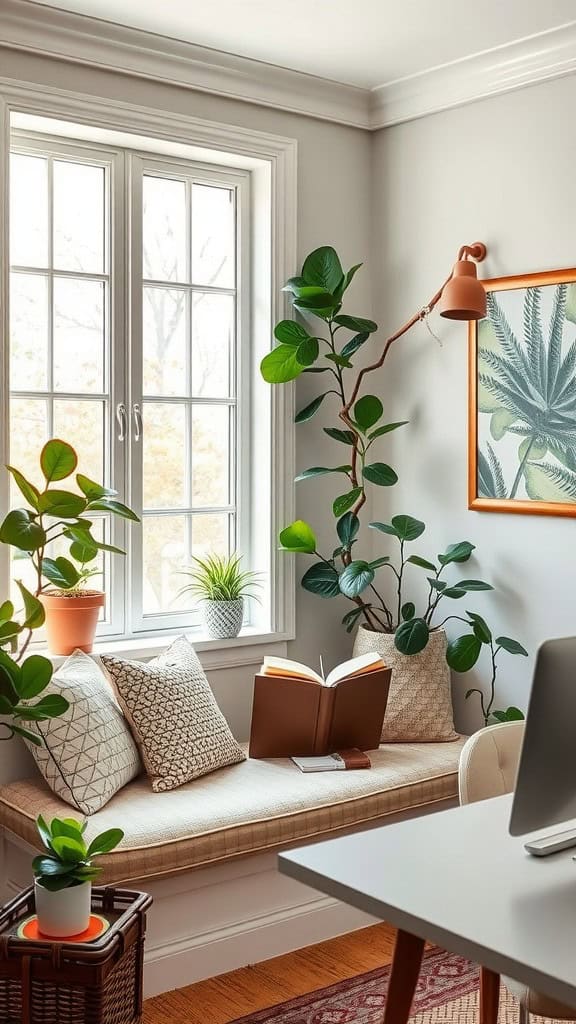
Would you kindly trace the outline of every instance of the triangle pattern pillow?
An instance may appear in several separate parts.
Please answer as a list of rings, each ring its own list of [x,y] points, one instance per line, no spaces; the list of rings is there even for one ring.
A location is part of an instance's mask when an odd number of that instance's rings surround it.
[[[194,648],[185,637],[178,637],[164,654],[146,663],[125,660],[103,655],[101,660],[112,681],[119,702],[130,725],[155,792],[171,790],[219,768],[245,760],[245,754],[234,738],[213,694]]]
[[[90,815],[101,809],[117,791],[141,772],[142,767],[136,745],[111,688],[102,671],[92,658],[77,649],[53,675],[46,692],[62,694],[70,704],[63,716],[45,721],[27,723],[27,727],[42,738],[42,745],[27,744],[47,784],[61,799],[85,815]]]

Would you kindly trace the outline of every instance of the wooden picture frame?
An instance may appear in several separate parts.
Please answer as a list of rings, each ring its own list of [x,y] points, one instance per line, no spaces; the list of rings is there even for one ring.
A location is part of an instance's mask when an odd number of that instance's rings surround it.
[[[469,322],[469,423],[468,508],[478,511],[576,517],[576,268],[483,280],[488,300],[488,316],[483,320]]]

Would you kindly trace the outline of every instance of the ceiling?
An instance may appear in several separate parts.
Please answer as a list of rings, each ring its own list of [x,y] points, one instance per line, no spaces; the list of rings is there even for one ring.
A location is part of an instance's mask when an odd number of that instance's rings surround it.
[[[369,89],[573,22],[576,15],[576,0],[465,0],[316,0],[211,0],[207,3],[192,0],[74,0],[40,0],[46,5],[96,17]]]

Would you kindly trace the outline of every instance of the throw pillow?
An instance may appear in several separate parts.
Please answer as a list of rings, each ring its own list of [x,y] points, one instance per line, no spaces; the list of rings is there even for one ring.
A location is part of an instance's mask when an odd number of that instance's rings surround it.
[[[61,799],[85,815],[90,815],[101,809],[119,789],[140,773],[142,768],[136,745],[107,680],[94,660],[82,651],[76,650],[54,674],[45,694],[60,693],[70,703],[65,715],[45,721],[26,723],[27,728],[43,737],[43,746],[27,743],[47,784]]]
[[[179,637],[163,655],[147,663],[128,661],[105,655],[101,659],[112,680],[120,703],[131,726],[154,791],[159,792],[170,790],[221,767],[237,763],[245,759],[245,754],[234,738],[223,715],[218,706],[194,649],[185,637]]]

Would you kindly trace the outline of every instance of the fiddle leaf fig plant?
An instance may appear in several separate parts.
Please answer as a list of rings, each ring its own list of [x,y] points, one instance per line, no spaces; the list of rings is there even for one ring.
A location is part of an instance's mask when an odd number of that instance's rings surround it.
[[[365,377],[382,366],[392,345],[430,312],[440,297],[441,291],[399,330],[386,339],[377,358],[358,369],[354,360],[369,340],[373,341],[379,325],[367,317],[341,312],[346,292],[362,263],[345,272],[334,248],[324,245],[306,256],[300,275],[290,278],[284,287],[300,320],[281,320],[273,331],[278,345],[261,360],[261,376],[272,385],[285,384],[305,374],[319,375],[320,392],[296,413],[295,423],[308,422],[322,410],[336,406],[338,422],[321,428],[343,454],[326,465],[308,467],[295,478],[298,484],[331,475],[337,484],[331,510],[335,529],[335,546],[331,552],[320,552],[313,527],[300,519],[288,525],[279,534],[280,547],[285,551],[308,555],[315,559],[301,579],[302,588],[324,599],[347,598],[353,605],[341,621],[349,633],[360,623],[371,630],[394,634],[396,648],[408,657],[424,650],[431,634],[453,618],[466,623],[466,632],[448,645],[448,662],[455,671],[467,671],[474,667],[484,647],[490,648],[493,672],[490,696],[482,699],[481,708],[484,718],[521,715],[517,708],[493,712],[496,660],[502,650],[512,654],[527,654],[518,642],[502,637],[493,642],[492,633],[476,613],[466,612],[467,618],[449,614],[439,621],[440,610],[474,592],[491,591],[493,586],[480,579],[464,578],[455,570],[470,559],[475,546],[467,540],[457,541],[433,559],[412,551],[410,545],[423,535],[426,523],[408,514],[394,515],[390,522],[370,522],[368,527],[381,533],[394,545],[394,552],[364,559],[355,551],[363,533],[361,515],[370,488],[392,488],[399,479],[395,468],[380,459],[379,446],[390,433],[408,424],[406,420],[386,422],[383,404],[377,395],[364,390]],[[419,608],[406,592],[414,568],[426,574],[425,596]],[[392,587],[380,583],[388,572]],[[481,692],[475,688],[468,695]]]

